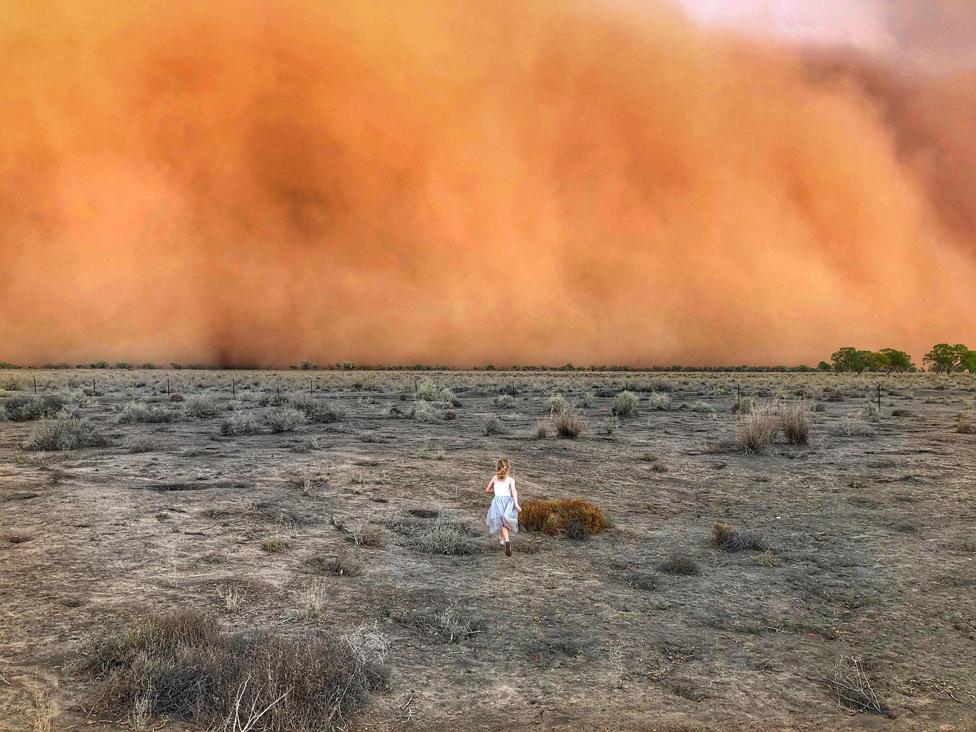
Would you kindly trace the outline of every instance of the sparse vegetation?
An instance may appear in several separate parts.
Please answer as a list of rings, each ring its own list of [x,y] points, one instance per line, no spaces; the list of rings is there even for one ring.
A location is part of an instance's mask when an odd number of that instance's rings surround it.
[[[484,420],[482,431],[485,436],[490,436],[504,433],[505,431],[504,427],[498,417],[491,415]]]
[[[71,418],[64,419],[43,420],[37,425],[29,438],[24,444],[24,449],[36,451],[66,451],[86,448],[103,447],[109,444],[107,438],[97,432],[91,423],[85,419]]]
[[[29,421],[46,418],[53,418],[66,406],[67,400],[59,394],[49,394],[42,397],[32,396],[14,396],[7,398],[4,407],[6,419],[13,421]]]
[[[209,397],[201,395],[193,395],[183,401],[182,411],[185,418],[192,419],[203,419],[216,417],[220,414],[221,410],[219,406],[215,400]]]
[[[766,552],[769,548],[767,541],[757,534],[739,532],[732,525],[722,522],[716,522],[713,526],[713,542],[715,546],[724,551],[731,552],[746,551],[746,550]]]
[[[663,392],[653,391],[648,398],[651,409],[665,411],[671,409],[672,401],[669,394]]]
[[[270,409],[265,416],[265,421],[274,433],[278,433],[289,432],[306,423],[306,418],[303,412],[291,407],[280,407]]]
[[[438,518],[432,525],[421,533],[417,538],[416,547],[419,551],[430,554],[453,555],[465,555],[473,553],[474,548],[470,539],[470,529],[464,524],[454,521],[445,520]]]
[[[259,430],[258,424],[252,413],[241,411],[235,411],[222,421],[220,429],[221,434],[225,436],[236,436],[256,434]]]
[[[175,421],[177,415],[174,411],[161,407],[152,406],[139,402],[128,402],[120,412],[117,418],[118,423],[122,424],[133,423],[166,423]]]
[[[689,556],[678,553],[673,553],[669,558],[658,565],[660,571],[668,574],[688,576],[696,576],[701,574],[701,569],[697,562]]]
[[[384,665],[386,645],[356,643],[356,637],[341,638],[305,633],[295,639],[271,631],[229,634],[211,617],[193,609],[148,616],[135,625],[94,642],[77,665],[95,681],[94,709],[114,718],[131,716],[136,711],[152,719],[169,719],[206,728],[259,729],[269,732],[314,732],[337,728],[344,716],[363,706],[374,691],[387,687],[389,675]]]

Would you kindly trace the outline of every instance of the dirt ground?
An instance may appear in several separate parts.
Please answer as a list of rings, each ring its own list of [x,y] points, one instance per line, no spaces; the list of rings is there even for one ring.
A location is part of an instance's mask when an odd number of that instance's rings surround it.
[[[958,414],[975,407],[976,383],[971,375],[695,374],[126,371],[69,370],[0,373],[3,399],[26,394],[61,394],[110,441],[107,447],[43,453],[21,449],[39,422],[0,421],[0,730],[127,729],[133,720],[107,720],[89,712],[93,687],[72,665],[86,641],[152,610],[192,606],[213,612],[227,628],[276,628],[288,633],[340,632],[374,621],[390,641],[391,686],[346,722],[351,730],[485,730],[976,729],[976,435],[957,432]],[[511,458],[522,499],[582,497],[604,508],[614,527],[586,540],[519,532],[512,559],[482,530],[489,499],[483,489],[501,456]],[[804,400],[815,409],[809,445],[789,446],[782,437],[760,454],[739,449],[735,406],[740,395],[757,403]],[[339,407],[345,417],[274,434],[261,420],[277,402],[311,391],[313,399]],[[579,439],[537,438],[534,427],[555,392],[580,409],[590,431]],[[134,401],[179,413],[196,396],[217,404],[221,414],[162,423],[119,422],[122,407]],[[438,521],[470,525],[469,554],[441,555],[422,552],[416,538]],[[882,712],[856,711],[841,702],[834,683],[857,667],[870,684]],[[769,551],[722,551],[710,539],[716,520],[764,537]],[[638,412],[607,435],[602,427],[618,392],[626,387],[640,397]],[[220,424],[234,411],[252,413],[261,429],[256,435],[223,436]],[[660,569],[676,553],[699,564],[700,575],[679,575]],[[383,546],[361,546],[355,541],[368,526],[378,530]],[[485,421],[494,414],[503,432],[485,436]],[[654,409],[654,393],[670,396],[670,409]],[[867,406],[881,384],[881,413]]]

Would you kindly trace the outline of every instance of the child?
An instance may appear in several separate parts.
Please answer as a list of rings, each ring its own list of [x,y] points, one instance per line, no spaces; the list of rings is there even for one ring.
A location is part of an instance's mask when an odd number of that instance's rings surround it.
[[[486,487],[485,493],[494,492],[494,497],[490,505],[486,520],[489,533],[499,533],[499,543],[505,545],[505,553],[508,558],[512,555],[510,536],[518,531],[518,513],[522,510],[519,502],[514,479],[509,474],[511,465],[507,459],[498,459],[496,473]]]

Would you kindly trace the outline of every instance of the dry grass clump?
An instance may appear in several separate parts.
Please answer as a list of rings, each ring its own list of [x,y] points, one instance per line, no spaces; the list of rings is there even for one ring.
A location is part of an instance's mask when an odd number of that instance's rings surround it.
[[[460,643],[471,638],[482,631],[482,624],[472,618],[464,612],[452,607],[447,607],[439,610],[392,612],[391,616],[396,622],[409,627],[413,627],[434,636],[446,643]]]
[[[573,410],[567,408],[559,412],[552,416],[552,424],[558,436],[571,439],[574,439],[586,433],[586,425],[581,414]]]
[[[353,558],[341,554],[337,556],[326,557],[318,556],[310,558],[307,563],[313,570],[320,574],[337,576],[354,577],[360,576],[363,572],[363,566]]]
[[[484,420],[482,431],[485,436],[490,436],[498,434],[503,434],[505,431],[504,427],[498,417],[491,415]]]
[[[221,411],[220,407],[215,400],[209,397],[200,395],[193,395],[186,399],[183,403],[182,411],[185,418],[198,418],[202,419],[215,417],[219,415]]]
[[[4,405],[4,412],[6,419],[13,421],[29,421],[38,419],[55,417],[67,404],[67,400],[59,394],[49,394],[42,397],[32,396],[14,396],[7,399]]]
[[[544,439],[548,438],[553,429],[552,419],[548,417],[542,417],[537,419],[534,426],[533,431],[534,436],[538,439]]]
[[[270,537],[262,541],[261,546],[262,550],[268,553],[280,553],[285,551],[290,548],[290,542],[287,540],[280,537]]]
[[[859,658],[852,656],[842,658],[834,677],[826,682],[828,687],[836,693],[838,701],[842,706],[855,712],[865,712],[875,714],[885,714],[885,709],[870,680],[866,674]]]
[[[235,436],[256,434],[259,430],[258,424],[252,413],[236,411],[222,421],[220,429],[220,433],[225,436]]]
[[[672,401],[670,395],[662,392],[654,391],[649,395],[649,402],[652,409],[664,411],[671,409]]]
[[[139,623],[93,643],[78,666],[95,681],[94,710],[111,718],[138,717],[172,720],[208,729],[259,730],[266,732],[310,732],[344,726],[346,716],[367,703],[372,692],[388,686],[389,673],[384,665],[386,644],[365,643],[356,635],[341,638],[306,634],[294,639],[269,631],[231,634],[224,631],[214,618],[195,610],[179,610],[143,618]]]
[[[103,447],[109,444],[108,439],[96,431],[92,424],[85,419],[75,418],[43,420],[39,423],[23,446],[25,450],[44,451],[65,451],[77,449],[96,447]]]
[[[174,411],[161,407],[151,406],[144,403],[132,401],[126,404],[119,413],[116,421],[121,424],[136,423],[167,423],[175,421],[177,415]]]
[[[467,525],[459,522],[449,521],[438,518],[433,525],[421,532],[416,539],[416,547],[419,551],[430,554],[449,555],[455,556],[473,554],[474,548],[469,538],[470,530]]]
[[[619,427],[619,421],[617,417],[613,415],[611,415],[604,418],[601,423],[602,430],[607,436],[611,436],[616,432]]]
[[[637,396],[631,392],[626,390],[616,394],[612,410],[612,414],[618,417],[624,418],[636,415],[639,400]]]
[[[728,523],[716,522],[713,526],[713,542],[719,549],[729,552],[748,551],[768,551],[769,547],[766,541],[760,535],[749,533],[741,533]]]
[[[956,432],[962,434],[976,434],[976,424],[973,420],[972,414],[968,412],[961,412],[958,417]]]
[[[495,406],[501,408],[513,408],[516,404],[516,400],[512,395],[506,394],[502,394],[494,397],[493,401]]]
[[[273,432],[280,433],[292,431],[307,421],[305,414],[301,411],[291,407],[278,407],[268,411],[265,416],[265,420]]]
[[[559,393],[554,393],[546,400],[545,405],[546,410],[551,414],[559,413],[569,409],[569,404],[563,395]]]
[[[381,548],[385,546],[386,540],[386,535],[380,528],[373,526],[363,526],[353,530],[351,537],[352,541],[358,546],[369,548]]]
[[[158,448],[158,441],[150,435],[135,435],[130,437],[125,441],[124,446],[125,450],[131,454],[139,454],[153,451]]]
[[[763,405],[740,417],[738,423],[738,435],[741,446],[748,451],[756,453],[760,452],[773,443],[779,429],[780,424],[775,411],[770,405]]]
[[[602,509],[590,502],[582,499],[560,499],[556,500],[528,500],[523,505],[523,510],[519,517],[520,524],[530,531],[540,531],[549,535],[564,535],[581,538],[602,532],[610,525]]]
[[[783,431],[788,443],[792,445],[806,444],[809,440],[812,420],[812,414],[808,405],[804,403],[796,403],[780,406],[780,418]]]
[[[436,411],[428,401],[421,399],[415,405],[410,414],[411,418],[418,422],[428,424],[438,422],[438,417]]]
[[[658,565],[658,569],[662,572],[675,575],[688,576],[697,576],[701,574],[701,569],[697,562],[689,556],[677,553],[673,553],[669,558]]]
[[[304,413],[307,421],[311,423],[328,424],[342,421],[345,417],[345,413],[340,409],[328,403],[319,401],[308,395],[302,395],[293,397],[289,400],[290,406]]]

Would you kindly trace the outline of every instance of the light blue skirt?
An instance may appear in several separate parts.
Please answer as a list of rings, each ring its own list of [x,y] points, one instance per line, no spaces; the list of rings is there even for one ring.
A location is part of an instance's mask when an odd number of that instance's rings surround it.
[[[518,512],[516,511],[514,499],[510,496],[495,496],[492,501],[489,508],[486,519],[486,523],[489,533],[495,534],[501,531],[503,525],[512,533],[517,533],[518,527]]]

